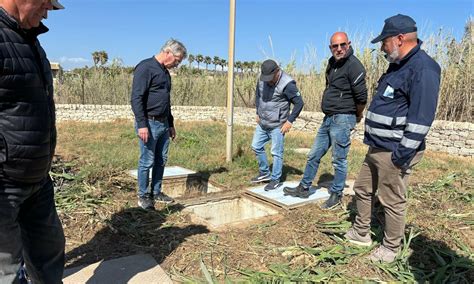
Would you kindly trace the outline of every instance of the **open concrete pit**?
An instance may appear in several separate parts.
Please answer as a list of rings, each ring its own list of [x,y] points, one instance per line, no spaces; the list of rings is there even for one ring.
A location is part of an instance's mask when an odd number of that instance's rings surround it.
[[[261,222],[278,217],[279,213],[278,209],[272,205],[239,192],[224,191],[219,187],[214,185],[202,177],[199,173],[180,167],[167,167],[164,174],[162,188],[164,193],[176,199],[185,206],[184,211],[190,213],[191,221],[195,223],[206,225],[209,229],[216,230],[220,230],[232,226],[243,227],[255,223]],[[130,171],[130,175],[136,177],[136,170]]]
[[[189,206],[184,209],[185,212],[191,213],[191,220],[196,223],[202,224],[213,230],[222,230],[228,228],[229,226],[236,227],[242,227],[276,218],[280,214],[278,210],[270,206],[267,206],[244,196],[237,196],[219,200],[210,200],[204,203]]]

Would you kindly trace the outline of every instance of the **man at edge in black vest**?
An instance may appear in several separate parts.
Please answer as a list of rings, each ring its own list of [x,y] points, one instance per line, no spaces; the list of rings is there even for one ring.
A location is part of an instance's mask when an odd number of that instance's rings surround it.
[[[55,208],[53,183],[49,174],[56,144],[55,109],[53,98],[53,82],[50,64],[37,37],[49,30],[40,22],[48,17],[48,11],[65,8],[56,0],[1,0],[0,5],[0,144],[0,283],[18,283],[22,260],[32,283],[62,283],[64,264],[64,251],[65,241],[62,227]]]

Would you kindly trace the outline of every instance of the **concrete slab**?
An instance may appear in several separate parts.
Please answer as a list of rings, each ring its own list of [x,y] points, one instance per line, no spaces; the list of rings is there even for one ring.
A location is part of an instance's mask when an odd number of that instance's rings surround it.
[[[283,190],[284,187],[295,187],[300,183],[296,181],[285,181],[282,186],[275,190],[269,191],[265,191],[264,188],[265,184],[255,187],[248,189],[248,193],[284,208],[289,209],[295,208],[309,203],[315,202],[322,199],[328,199],[329,195],[326,190],[319,190],[320,188],[313,187],[309,190],[313,193],[306,199],[289,196],[285,196]]]
[[[296,148],[292,150],[294,151],[294,152],[307,155],[310,151],[312,149],[308,148]]]
[[[98,262],[90,265],[68,269],[64,272],[63,281],[64,284],[76,284],[80,283],[95,284],[123,284],[127,283],[132,284],[153,283],[160,284],[173,284],[172,280],[158,264],[152,256],[147,254],[140,254],[111,260]]]
[[[246,191],[251,195],[257,197],[283,208],[290,209],[305,205],[311,203],[326,199],[329,197],[328,188],[331,184],[331,181],[321,183],[316,186],[312,186],[310,190],[313,193],[306,199],[289,196],[284,196],[283,188],[287,186],[290,187],[296,187],[299,183],[299,181],[285,181],[282,186],[275,190],[269,191],[265,191],[264,188],[265,184],[250,188]],[[354,195],[353,187],[354,183],[354,180],[347,180],[344,190],[344,195]]]
[[[196,174],[196,172],[179,166],[172,166],[168,167],[165,167],[163,178],[163,179],[180,177],[184,177],[190,175]],[[135,170],[130,170],[129,173],[132,177],[137,178],[137,169],[133,169]],[[151,179],[152,175],[152,171],[150,171],[149,176]]]

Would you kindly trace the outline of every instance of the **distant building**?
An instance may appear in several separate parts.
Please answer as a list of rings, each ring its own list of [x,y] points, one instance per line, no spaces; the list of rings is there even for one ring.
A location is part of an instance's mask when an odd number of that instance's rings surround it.
[[[60,64],[56,62],[50,62],[50,64],[52,71],[53,78],[55,79],[57,78],[61,68]]]

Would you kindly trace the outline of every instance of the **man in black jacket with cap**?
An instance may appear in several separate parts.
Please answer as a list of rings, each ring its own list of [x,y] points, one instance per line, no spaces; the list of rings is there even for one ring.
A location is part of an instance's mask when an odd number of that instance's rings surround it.
[[[324,91],[321,108],[325,115],[310,152],[308,158],[303,178],[298,186],[294,188],[284,187],[284,194],[307,199],[310,194],[309,189],[317,173],[321,159],[332,146],[332,161],[335,171],[334,181],[329,189],[330,197],[322,206],[323,209],[331,209],[340,203],[347,174],[347,157],[351,143],[350,138],[351,131],[362,118],[362,113],[367,100],[367,91],[365,81],[365,69],[359,60],[355,57],[346,33],[342,32],[337,32],[332,35],[329,47],[333,55],[329,60],[326,72],[326,87]]]
[[[53,82],[50,64],[36,36],[49,31],[41,22],[50,10],[64,8],[55,0],[2,0],[0,4],[0,149],[0,283],[19,283],[18,274],[22,260],[26,263],[27,272],[32,283],[61,283],[64,265],[64,248],[65,242],[62,227],[55,208],[53,184],[49,174],[56,143],[55,112],[53,97]]]

